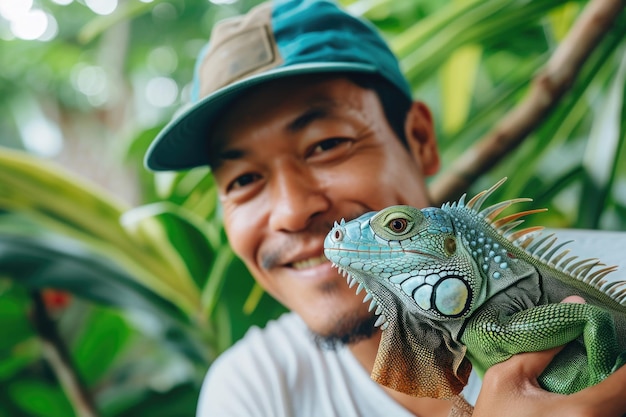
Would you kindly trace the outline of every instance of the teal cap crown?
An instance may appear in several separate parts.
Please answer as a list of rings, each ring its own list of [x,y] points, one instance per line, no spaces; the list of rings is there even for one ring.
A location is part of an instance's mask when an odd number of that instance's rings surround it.
[[[271,80],[302,74],[337,73],[360,73],[377,75],[388,81],[400,93],[411,101],[411,88],[399,68],[397,59],[372,25],[347,13],[332,2],[324,0],[278,0],[261,4],[244,15],[218,22],[213,28],[210,41],[200,54],[195,69],[190,106],[175,117],[158,135],[149,147],[145,160],[146,167],[155,171],[182,170],[209,164],[209,144],[211,140],[211,126],[218,115],[235,99],[252,87]]]

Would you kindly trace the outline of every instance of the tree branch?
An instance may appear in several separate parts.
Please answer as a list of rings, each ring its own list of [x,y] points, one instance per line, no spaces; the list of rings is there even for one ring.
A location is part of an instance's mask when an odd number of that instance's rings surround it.
[[[529,92],[522,102],[508,113],[504,117],[494,128],[469,149],[431,184],[431,198],[434,206],[458,198],[479,177],[488,171],[513,150],[546,118],[575,81],[584,63],[624,9],[625,0],[591,0],[587,5],[565,38],[558,47],[545,66],[534,78]]]
[[[59,335],[57,329],[56,324],[49,315],[49,314],[39,291],[33,291],[31,295],[33,302],[33,310],[32,321],[36,331],[43,344],[43,352],[44,356],[52,368],[75,411],[77,417],[97,417],[98,415],[93,399],[86,386],[81,380],[72,363],[70,354],[65,344]]]

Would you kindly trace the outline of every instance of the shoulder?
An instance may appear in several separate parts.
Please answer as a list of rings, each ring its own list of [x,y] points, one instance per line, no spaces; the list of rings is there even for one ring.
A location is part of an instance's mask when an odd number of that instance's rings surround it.
[[[244,337],[221,355],[217,359],[211,366],[204,380],[199,401],[197,416],[222,415],[265,415],[272,416],[289,415],[290,394],[298,395],[294,390],[301,375],[319,353],[305,325],[299,317],[293,313],[286,313],[276,320],[269,322],[264,328],[252,327]]]
[[[245,369],[247,377],[254,370],[269,372],[279,367],[283,369],[297,365],[300,356],[307,356],[307,353],[317,350],[316,346],[303,321],[293,313],[286,313],[276,320],[270,321],[264,328],[252,327],[241,340],[236,343],[219,357],[210,368],[209,375],[216,373],[231,372],[241,368]]]

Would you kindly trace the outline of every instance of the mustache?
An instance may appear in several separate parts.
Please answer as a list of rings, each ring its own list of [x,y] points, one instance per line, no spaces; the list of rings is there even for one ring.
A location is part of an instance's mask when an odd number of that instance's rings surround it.
[[[335,220],[313,221],[305,230],[297,232],[285,233],[280,243],[269,248],[260,255],[261,259],[261,268],[268,270],[282,264],[286,254],[293,250],[293,248],[298,246],[299,242],[312,239],[324,239],[333,226],[335,221],[341,220],[341,217]],[[347,221],[358,217],[371,210],[362,210],[343,217]]]

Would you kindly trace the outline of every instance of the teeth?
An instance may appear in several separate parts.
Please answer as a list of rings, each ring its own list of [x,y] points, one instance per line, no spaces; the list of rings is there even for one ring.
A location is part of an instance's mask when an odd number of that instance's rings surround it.
[[[376,300],[374,299],[373,298],[369,306],[368,311],[371,312],[377,304]]]
[[[364,288],[364,287],[360,282],[357,288],[356,292],[357,296]]]
[[[297,270],[302,269],[313,267],[319,265],[328,261],[328,259],[323,255],[321,256],[315,257],[307,259],[302,261],[294,262],[292,266]]]
[[[375,312],[376,315],[380,315],[382,312],[382,308],[379,304]]]
[[[385,315],[380,315],[374,325],[376,327],[378,327],[382,325],[387,322]]]
[[[371,294],[370,293],[366,293],[366,294],[363,300],[363,303],[365,303],[373,298]]]
[[[355,278],[349,277],[350,281],[349,284],[349,288],[353,288],[354,286],[355,284],[356,286],[357,280]]]
[[[389,327],[389,323],[387,320],[386,322],[382,324],[380,328],[382,329],[380,330],[385,330]]]

